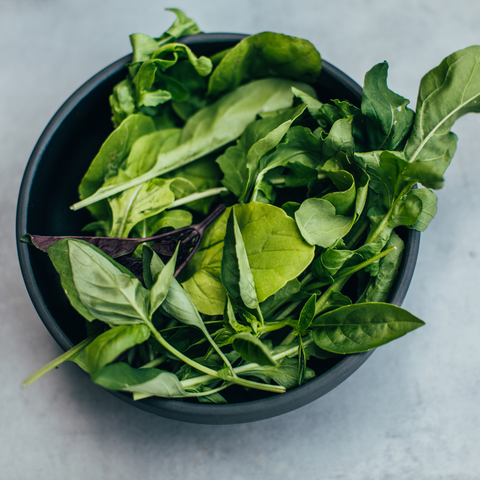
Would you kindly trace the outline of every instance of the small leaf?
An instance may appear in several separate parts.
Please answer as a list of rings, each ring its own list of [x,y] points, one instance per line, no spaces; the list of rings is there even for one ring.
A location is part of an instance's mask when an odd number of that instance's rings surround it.
[[[261,340],[248,333],[240,333],[235,338],[233,342],[233,347],[241,356],[244,360],[262,365],[269,365],[276,366],[277,362],[272,357],[268,348],[263,344]]]
[[[298,325],[300,332],[305,332],[310,326],[314,318],[315,314],[316,294],[313,294],[308,300],[303,307],[298,320]]]

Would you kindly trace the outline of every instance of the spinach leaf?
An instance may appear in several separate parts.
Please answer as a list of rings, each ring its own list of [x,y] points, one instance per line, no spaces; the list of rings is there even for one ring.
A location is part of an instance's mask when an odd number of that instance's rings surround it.
[[[300,332],[305,332],[310,326],[314,318],[315,314],[316,295],[314,293],[308,300],[305,304],[301,311],[298,322],[298,328]]]
[[[414,117],[414,112],[407,107],[409,101],[391,91],[387,86],[387,78],[388,64],[384,62],[374,66],[365,76],[361,108],[362,113],[366,118],[366,134],[369,146],[371,150],[395,150],[403,145],[411,129]]]
[[[247,37],[240,42],[227,53],[211,75],[208,90],[208,95],[215,96],[233,89],[247,80],[264,77],[274,77],[287,78],[309,83],[314,83],[319,75],[321,68],[321,59],[320,55],[313,45],[306,40],[270,32],[265,32]]]
[[[417,197],[421,199],[422,203],[422,210],[416,222],[409,227],[422,232],[427,228],[430,222],[436,214],[437,210],[437,198],[434,192],[427,188],[420,188],[418,189],[412,190],[409,194]]]
[[[326,248],[330,247],[337,241],[345,236],[350,230],[354,222],[354,217],[343,216],[336,214],[335,206],[326,199],[311,198],[304,201],[295,213],[295,219],[299,229],[304,239],[311,245],[317,245]]]
[[[345,306],[324,314],[314,320],[313,327],[313,339],[320,348],[332,352],[342,354],[360,353],[377,347],[402,336],[425,323],[405,310],[391,304],[379,303],[363,303],[361,304]]]
[[[174,210],[164,211],[156,215],[147,218],[136,224],[132,230],[132,237],[146,238],[152,236],[163,228],[170,227],[174,229],[174,230],[189,226],[192,222],[192,215],[190,212],[183,210],[176,209]]]

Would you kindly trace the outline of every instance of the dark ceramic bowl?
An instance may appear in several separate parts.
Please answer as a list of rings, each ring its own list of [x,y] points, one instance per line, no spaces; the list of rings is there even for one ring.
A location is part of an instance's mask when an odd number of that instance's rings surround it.
[[[27,165],[20,191],[17,209],[17,243],[20,266],[29,295],[40,317],[53,337],[65,351],[86,337],[84,321],[70,305],[62,289],[56,273],[46,255],[19,240],[26,232],[44,235],[81,235],[81,227],[90,221],[86,209],[73,213],[68,207],[76,202],[78,185],[93,158],[112,129],[108,97],[114,85],[126,76],[126,65],[132,58],[128,55],[109,66],[93,77],[73,94],[53,117],[40,138]],[[324,363],[316,369],[317,377],[309,382],[286,393],[267,396],[262,391],[258,397],[246,396],[242,390],[233,391],[232,403],[219,405],[195,403],[159,398],[150,398],[134,402],[129,395],[118,392],[111,392],[124,401],[149,412],[165,417],[188,422],[211,424],[229,424],[255,421],[279,415],[303,406],[329,392],[356,371],[373,352],[347,356],[342,359]],[[324,60],[321,74],[316,87],[320,100],[327,101],[333,98],[345,99],[359,106],[362,92],[358,84]],[[411,281],[417,257],[420,236],[418,232],[411,230],[400,232],[406,242],[403,265],[389,300],[392,304],[401,305]],[[182,42],[187,44],[199,55],[209,55],[233,46],[246,35],[237,34],[203,34],[183,38]]]

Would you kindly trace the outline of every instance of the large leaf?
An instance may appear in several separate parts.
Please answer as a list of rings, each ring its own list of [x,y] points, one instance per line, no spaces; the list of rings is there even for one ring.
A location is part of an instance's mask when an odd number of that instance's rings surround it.
[[[235,213],[244,242],[249,264],[255,284],[258,301],[261,302],[278,291],[291,280],[298,277],[313,260],[314,248],[308,245],[303,239],[293,219],[287,216],[283,210],[277,207],[257,202],[234,205]]]
[[[264,77],[280,77],[303,81],[309,83],[314,83],[319,75],[321,68],[321,59],[320,55],[313,45],[307,40],[270,32],[264,32],[246,38],[240,42],[228,52],[214,71],[210,78],[208,95],[216,95],[231,90],[247,80]]]
[[[91,196],[71,207],[75,209],[81,208],[140,184],[187,164],[223,146],[239,137],[245,129],[255,118],[259,111],[274,111],[291,106],[293,96],[291,87],[296,85],[292,81],[276,78],[267,78],[244,85],[223,96],[219,100],[199,111],[188,120],[182,131],[182,135],[179,145],[175,148],[159,155],[155,164],[148,172],[133,179],[120,183],[103,187]]]
[[[430,168],[438,174],[442,176],[450,162],[456,147],[456,137],[450,130],[456,120],[461,116],[470,112],[480,113],[480,46],[471,46],[447,56],[439,65],[424,76],[420,85],[412,134],[408,140],[405,149],[406,158],[410,162],[428,162]]]
[[[368,118],[366,132],[369,144],[370,150],[394,150],[401,145],[411,129],[414,116],[414,112],[407,107],[409,101],[391,91],[387,86],[387,78],[388,64],[384,62],[374,66],[365,76],[361,108],[362,114]]]
[[[390,342],[423,325],[422,321],[405,310],[393,305],[384,303],[363,303],[342,307],[322,315],[314,320],[313,327],[313,337],[316,344],[321,348],[328,351],[341,354],[348,354],[364,352]]]
[[[87,371],[93,376],[97,374],[104,367],[115,360],[119,355],[135,345],[145,342],[150,337],[150,329],[145,325],[120,325],[112,328],[103,333],[99,336],[91,343],[86,348],[86,357]]]
[[[119,267],[117,263],[107,257],[97,248],[87,243],[76,240],[68,239],[69,257],[73,274],[73,279],[79,298],[92,317],[99,319],[111,325],[127,325],[143,323],[148,314],[149,308],[149,302],[148,291],[143,288],[141,284],[136,278]]]

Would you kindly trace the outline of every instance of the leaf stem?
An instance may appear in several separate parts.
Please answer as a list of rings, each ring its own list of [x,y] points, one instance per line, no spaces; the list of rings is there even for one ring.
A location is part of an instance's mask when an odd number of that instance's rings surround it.
[[[73,347],[69,350],[55,359],[45,365],[30,376],[23,382],[22,387],[27,387],[50,371],[57,367],[61,364],[66,361],[72,360],[76,355],[93,341],[98,335],[92,335]]]

